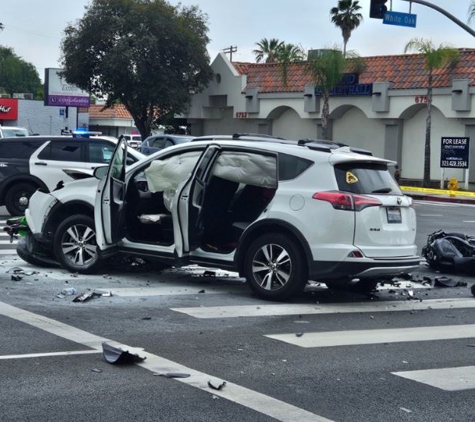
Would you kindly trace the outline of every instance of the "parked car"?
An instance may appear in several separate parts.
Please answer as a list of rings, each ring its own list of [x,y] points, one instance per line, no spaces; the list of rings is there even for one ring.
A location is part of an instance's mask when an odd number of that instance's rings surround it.
[[[119,139],[122,139],[126,140],[128,146],[135,149],[140,149],[140,148],[142,144],[142,139],[141,135],[137,134],[123,134],[119,136]]]
[[[10,215],[23,215],[25,210],[28,206],[31,195],[40,187],[48,192],[54,190],[60,181],[67,182],[79,177],[91,177],[94,170],[98,165],[108,164],[118,141],[108,137],[98,137],[84,138],[84,131],[80,138],[65,136],[28,136],[13,138],[5,138],[0,141],[0,205],[5,205]],[[129,163],[134,162],[144,157],[140,152],[130,149],[128,153]]]
[[[309,279],[324,282],[331,288],[358,286],[362,289],[372,289],[379,280],[393,277],[416,268],[420,260],[415,243],[416,217],[411,198],[404,196],[388,170],[389,161],[331,143],[312,141],[291,142],[274,140],[254,142],[228,139],[190,142],[162,150],[125,169],[126,141],[119,142],[108,167],[99,167],[94,172],[95,178],[72,182],[50,193],[39,190],[32,196],[26,219],[31,232],[30,252],[39,251],[56,259],[67,271],[83,273],[98,272],[105,258],[117,253],[130,254],[157,261],[164,266],[198,264],[236,270],[246,278],[251,288],[259,297],[272,300],[287,300],[302,291]]]
[[[194,138],[191,136],[183,135],[163,134],[158,135],[153,135],[146,138],[141,145],[140,150],[144,155],[149,155],[162,149],[175,145],[183,143],[189,142]]]
[[[29,134],[28,129],[22,127],[8,126],[4,126],[0,125],[0,138],[4,138],[20,136],[29,136]]]

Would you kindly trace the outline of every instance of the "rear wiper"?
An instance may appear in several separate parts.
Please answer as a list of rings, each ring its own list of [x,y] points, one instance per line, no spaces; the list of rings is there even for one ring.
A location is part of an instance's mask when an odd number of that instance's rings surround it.
[[[379,189],[373,190],[372,193],[388,193],[392,191],[392,189],[390,188],[381,188]]]

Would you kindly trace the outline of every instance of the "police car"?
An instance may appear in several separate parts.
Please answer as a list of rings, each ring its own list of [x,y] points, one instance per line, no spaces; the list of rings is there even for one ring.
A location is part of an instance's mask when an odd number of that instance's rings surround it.
[[[83,131],[75,132],[70,136],[27,136],[4,138],[0,139],[0,206],[5,205],[10,215],[23,215],[29,204],[29,198],[39,187],[50,193],[61,182],[65,183],[73,180],[92,176],[94,169],[100,165],[108,164],[111,158],[117,142],[116,138],[101,136]],[[130,163],[140,160],[144,155],[134,149],[128,149],[128,159]]]

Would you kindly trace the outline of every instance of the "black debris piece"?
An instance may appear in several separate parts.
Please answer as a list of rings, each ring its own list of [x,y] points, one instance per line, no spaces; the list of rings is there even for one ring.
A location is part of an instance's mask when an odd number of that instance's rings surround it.
[[[297,338],[298,337],[302,337],[304,333],[296,333]]]
[[[208,381],[208,386],[213,389],[216,390],[222,390],[226,385],[226,381],[223,381],[221,384],[217,385],[213,383],[210,381]]]
[[[434,285],[438,287],[456,287],[458,283],[458,281],[448,277],[442,276],[441,277],[437,277],[436,276]]]
[[[471,292],[474,297],[475,295],[475,284],[471,286]]]
[[[151,317],[143,317],[142,320],[150,320],[153,318]]]
[[[205,292],[204,288],[202,291],[201,289],[198,293],[200,294],[205,293]]]
[[[156,376],[160,376],[168,378],[186,378],[190,377],[190,374],[185,373],[169,372],[167,373],[155,373],[152,375]]]
[[[20,273],[23,274],[24,272],[24,270],[20,267],[14,267],[6,271],[6,273],[11,273],[16,274]]]
[[[19,281],[23,279],[23,276],[21,275],[17,275],[13,274],[12,276],[11,274],[11,280],[14,281]]]
[[[136,351],[130,351],[123,346],[113,346],[106,342],[102,342],[103,350],[103,355],[105,359],[108,363],[115,364],[127,364],[133,363],[138,361],[142,361],[147,358],[139,355]]]
[[[212,271],[207,270],[203,272],[203,277],[215,277],[216,275],[217,274],[213,271]]]

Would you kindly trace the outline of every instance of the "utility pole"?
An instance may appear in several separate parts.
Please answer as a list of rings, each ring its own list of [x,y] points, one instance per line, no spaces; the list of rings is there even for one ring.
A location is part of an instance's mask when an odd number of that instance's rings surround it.
[[[230,60],[232,63],[232,53],[237,52],[237,46],[231,46],[222,50],[225,54],[230,54]]]
[[[475,30],[474,30],[454,16],[445,10],[440,7],[429,2],[424,0],[401,0],[411,3],[415,3],[423,5],[433,9],[444,15],[454,22],[473,36],[475,37]]]

